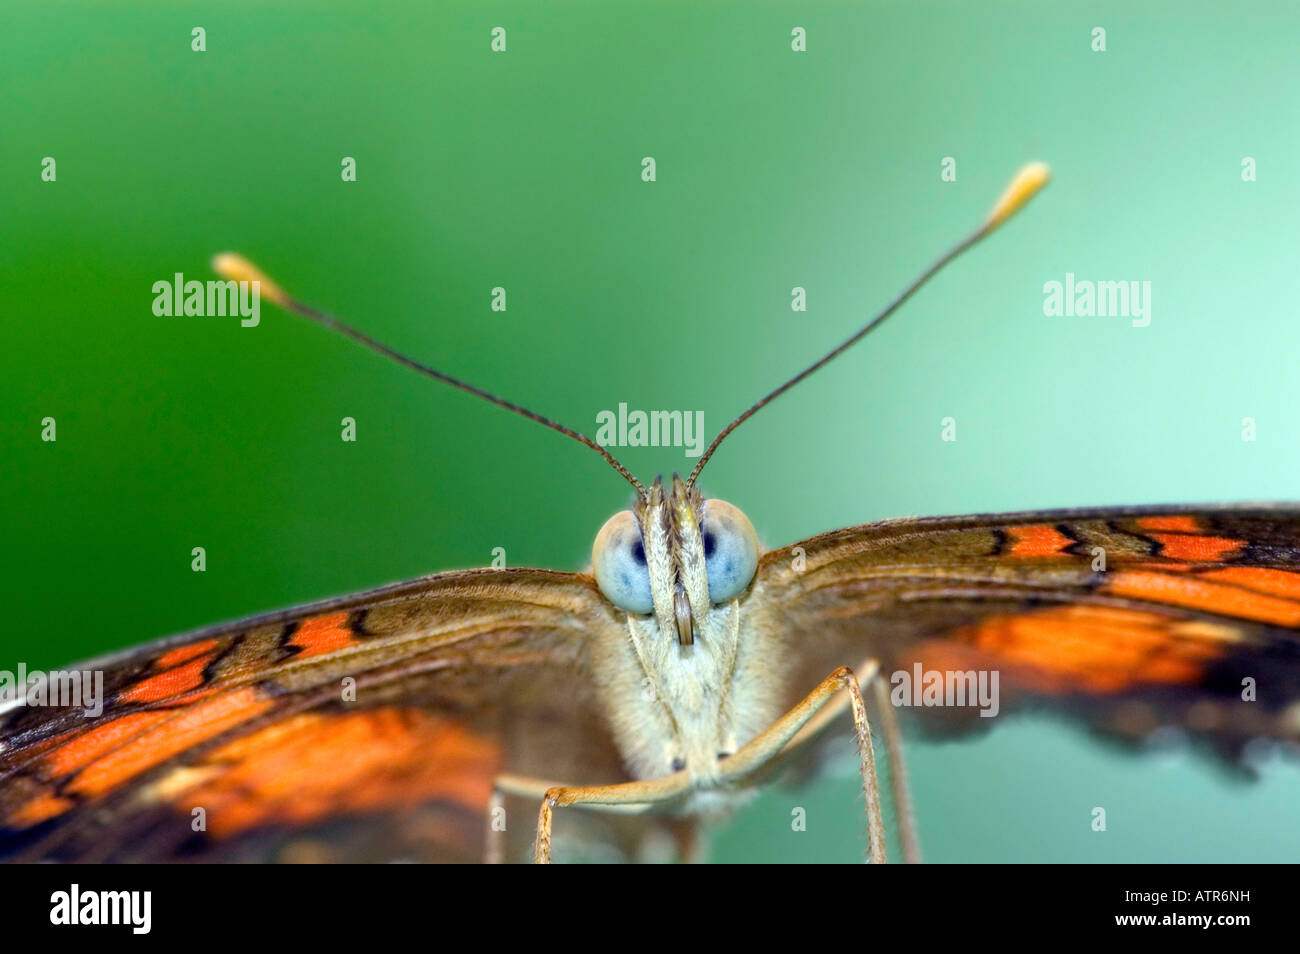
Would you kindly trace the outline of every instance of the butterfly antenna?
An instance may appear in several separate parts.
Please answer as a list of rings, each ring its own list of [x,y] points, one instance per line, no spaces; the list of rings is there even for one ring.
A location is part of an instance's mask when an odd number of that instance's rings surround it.
[[[763,397],[729,423],[714,439],[697,462],[687,481],[687,487],[693,486],[699,474],[721,442],[742,423],[763,407],[846,351],[887,319],[932,277],[968,249],[995,230],[1023,206],[1048,182],[1050,175],[1048,167],[1039,161],[1026,165],[1020,170],[998,200],[989,215],[977,229],[934,262],[874,318],[834,349]]]
[[[225,280],[258,282],[260,296],[288,311],[337,332],[409,369],[473,395],[565,435],[594,450],[634,487],[642,498],[647,496],[646,488],[608,451],[590,438],[559,423],[440,371],[391,348],[359,330],[332,316],[293,298],[250,261],[235,253],[221,253],[212,259],[212,268]]]

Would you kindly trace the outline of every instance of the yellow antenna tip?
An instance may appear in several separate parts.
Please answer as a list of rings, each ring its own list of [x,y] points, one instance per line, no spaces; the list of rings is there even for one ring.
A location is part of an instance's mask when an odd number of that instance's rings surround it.
[[[985,224],[985,229],[991,229],[1001,224],[1020,209],[1050,181],[1050,169],[1045,163],[1034,161],[1021,168],[996,203]]]
[[[282,307],[288,301],[288,297],[283,290],[254,264],[239,254],[231,252],[224,252],[214,256],[211,262],[212,269],[225,280],[246,281],[258,284],[260,296]]]

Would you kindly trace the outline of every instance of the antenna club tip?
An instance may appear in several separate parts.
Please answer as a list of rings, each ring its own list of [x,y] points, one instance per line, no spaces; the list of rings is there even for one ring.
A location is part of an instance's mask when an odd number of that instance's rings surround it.
[[[1027,164],[1021,168],[998,200],[986,221],[985,228],[990,229],[1001,224],[1018,211],[1049,182],[1051,176],[1049,167],[1043,162],[1035,161]]]
[[[232,252],[223,252],[214,256],[211,261],[211,266],[216,273],[226,280],[245,281],[257,284],[260,296],[282,307],[287,303],[288,297],[282,289],[255,265],[243,256]]]

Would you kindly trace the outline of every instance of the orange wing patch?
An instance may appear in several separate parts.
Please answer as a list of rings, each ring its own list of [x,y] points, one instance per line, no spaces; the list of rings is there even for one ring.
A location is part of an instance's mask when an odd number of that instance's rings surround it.
[[[1154,533],[1150,536],[1161,544],[1161,555],[1172,559],[1199,562],[1222,562],[1233,558],[1247,545],[1247,541],[1229,538],[1188,534]]]
[[[288,644],[300,650],[294,659],[304,659],[359,645],[354,633],[347,625],[348,613],[342,612],[305,620],[299,627]]]
[[[88,731],[72,734],[41,757],[36,763],[37,775],[50,780],[72,774],[63,792],[95,798],[121,788],[140,775],[180,753],[268,710],[274,703],[253,688],[243,688],[180,708],[133,713],[103,722]],[[73,800],[46,791],[10,814],[4,823],[23,827],[51,818],[73,807]]]
[[[206,808],[211,837],[228,837],[263,825],[307,825],[344,812],[358,814],[447,800],[476,812],[484,812],[501,765],[501,747],[451,720],[420,711],[389,708],[338,714],[304,713],[269,726],[216,750],[196,769],[178,769],[174,780],[166,779],[155,790],[186,815],[197,805]]]
[[[1101,591],[1115,595],[1146,600],[1289,627],[1300,626],[1300,600],[1279,596],[1266,595],[1255,589],[1246,589],[1239,585],[1215,581],[1211,573],[1196,575],[1184,572],[1177,574],[1153,570],[1122,569],[1109,575],[1101,587]],[[1282,582],[1275,574],[1285,571],[1271,571],[1260,568],[1237,568],[1237,580],[1243,579],[1240,573],[1250,574],[1249,578],[1276,589]],[[1224,568],[1221,574],[1234,568]]]
[[[136,737],[166,719],[169,713],[163,709],[130,714],[104,722],[83,733],[77,734],[61,744],[44,757],[44,767],[54,776],[66,775],[77,771],[92,763],[95,759],[119,747],[127,744]]]
[[[154,668],[158,670],[166,670],[189,662],[197,657],[210,655],[216,650],[221,641],[214,638],[197,642],[190,645],[180,646],[160,655],[154,664]]]
[[[1235,629],[1205,623],[1176,621],[1160,614],[1119,608],[1073,605],[1020,613],[997,615],[955,631],[949,640],[929,640],[919,646],[919,658],[926,669],[959,670],[992,666],[1009,670],[1017,685],[1037,691],[1059,694],[1074,692],[1112,693],[1141,685],[1192,685],[1200,680],[1208,664],[1224,655],[1225,645],[1238,639]]]
[[[1161,555],[1171,559],[1198,562],[1221,562],[1235,558],[1249,543],[1245,540],[1209,535],[1200,519],[1191,515],[1167,515],[1140,518],[1136,525],[1161,545]]]
[[[1139,518],[1137,522],[1139,528],[1145,531],[1168,531],[1182,533],[1202,533],[1201,523],[1197,517],[1190,515],[1163,515]]]
[[[218,654],[219,639],[210,639],[188,646],[179,647],[158,657],[153,666],[157,673],[129,687],[120,693],[119,700],[132,703],[145,703],[163,701],[198,689],[203,685],[205,668]]]
[[[1048,525],[1009,527],[1006,532],[1012,536],[1013,544],[1007,552],[1008,556],[1016,558],[1039,558],[1066,555],[1066,549],[1073,545],[1076,541],[1062,533],[1055,527]]]
[[[128,781],[172,757],[268,710],[274,703],[250,687],[231,691],[176,712],[164,712],[164,720],[85,767],[68,786],[69,791],[92,796],[99,796],[118,788]]]
[[[1243,587],[1259,592],[1300,600],[1300,573],[1270,568],[1238,566],[1212,570],[1199,574],[1202,579],[1209,579]]]

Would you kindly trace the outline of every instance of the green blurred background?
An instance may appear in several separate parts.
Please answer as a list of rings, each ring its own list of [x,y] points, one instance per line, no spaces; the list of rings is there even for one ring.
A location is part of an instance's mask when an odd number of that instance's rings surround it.
[[[213,252],[240,249],[294,291],[411,354],[590,433],[601,408],[702,409],[710,435],[753,399],[847,334],[979,219],[1023,160],[1049,160],[1055,183],[1003,232],[951,268],[878,334],[740,429],[706,471],[704,490],[743,506],[772,547],[841,526],[894,516],[1086,505],[1296,499],[1300,452],[1296,389],[1300,150],[1294,4],[748,3],[391,2],[362,13],[354,3],[97,4],[8,0],[0,37],[3,327],[0,354],[6,624],[0,666],[50,667],[176,631],[438,570],[485,564],[499,545],[511,564],[580,569],[602,520],[629,501],[627,489],[596,456],[539,427],[416,377],[267,305],[255,330],[230,319],[154,317],[151,284],[176,272],[206,280]],[[1268,760],[1250,783],[1181,748],[1136,758],[1049,718],[1013,718],[974,742],[912,742],[908,752],[928,860],[1296,860],[1300,854],[1298,765]],[[860,860],[863,825],[850,761],[803,792],[768,791],[713,838],[725,860]],[[1070,271],[1082,278],[1151,280],[1152,323],[1042,316],[1042,285]],[[619,451],[644,480],[693,464],[676,448]],[[808,831],[790,831],[791,805],[808,809]],[[207,548],[208,572],[190,572],[191,547]],[[1107,807],[1109,831],[1090,830],[1091,807]],[[791,312],[791,287],[807,288],[808,312]],[[340,181],[341,157],[357,158],[358,181]],[[57,418],[58,443],[40,442],[44,416]],[[358,420],[358,442],[339,440],[342,417]],[[656,157],[658,181],[641,182],[641,157]],[[508,311],[490,310],[492,287],[507,287]],[[494,26],[507,28],[507,53],[489,50]],[[791,52],[792,27],[807,29],[807,53]],[[957,159],[957,182],[939,181],[944,156]],[[939,440],[945,416],[957,418],[958,442]],[[1241,181],[1242,157],[1257,159],[1258,182]],[[191,52],[192,27],[206,28],[207,52]],[[57,159],[57,182],[40,181],[44,156]],[[1258,441],[1242,442],[1242,418],[1257,419]],[[1094,26],[1107,29],[1107,52],[1091,51]]]

